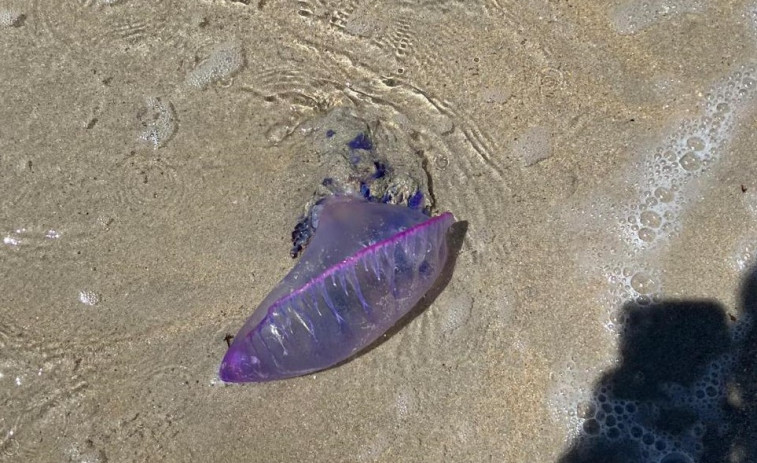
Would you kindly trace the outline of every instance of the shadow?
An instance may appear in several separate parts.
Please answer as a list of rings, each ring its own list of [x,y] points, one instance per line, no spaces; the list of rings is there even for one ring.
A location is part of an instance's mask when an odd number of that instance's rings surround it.
[[[469,226],[467,221],[456,221],[450,228],[447,235],[448,257],[444,267],[435,283],[417,304],[382,336],[352,356],[322,371],[327,371],[341,366],[367,354],[384,343],[410,323],[429,307],[430,307],[447,286],[451,280],[459,253],[462,247],[465,235]]]
[[[753,324],[757,313],[757,272],[753,269],[745,279],[741,289],[739,317],[729,317],[720,303],[704,300],[673,300],[645,305],[630,301],[622,309],[623,327],[621,337],[619,365],[598,378],[590,402],[581,406],[583,423],[578,435],[558,463],[724,463],[757,463],[757,330]]]

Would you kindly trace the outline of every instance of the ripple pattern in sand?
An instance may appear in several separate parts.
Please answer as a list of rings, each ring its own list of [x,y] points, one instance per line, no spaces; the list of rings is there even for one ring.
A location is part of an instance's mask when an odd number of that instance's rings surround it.
[[[179,6],[175,0],[123,0],[119,1],[97,0],[65,0],[53,2],[42,0],[35,0],[34,11],[40,33],[51,37],[54,41],[62,44],[77,55],[79,59],[89,57],[94,53],[132,52],[148,45],[151,40],[167,41],[178,34],[176,23],[169,20]]]
[[[472,243],[482,251],[501,247],[495,237],[496,231],[487,228],[489,218],[494,211],[502,211],[509,192],[505,179],[505,170],[495,154],[500,149],[474,119],[455,109],[452,103],[438,98],[416,86],[399,82],[393,87],[389,87],[368,70],[364,70],[367,79],[346,86],[340,72],[307,75],[292,69],[277,68],[263,71],[241,83],[242,90],[263,100],[263,104],[279,115],[268,129],[270,142],[280,143],[291,135],[310,118],[337,105],[354,106],[368,118],[377,121],[393,145],[385,148],[386,152],[420,159],[431,182],[432,194],[442,192],[449,195],[436,199],[439,208],[454,211],[465,211],[465,216],[460,219],[469,221],[471,236],[475,237]]]
[[[0,460],[15,461],[22,458],[32,462],[40,444],[38,434],[48,429],[57,429],[63,435],[68,424],[68,409],[85,394],[90,384],[88,378],[92,368],[84,359],[87,348],[84,344],[68,342],[64,343],[36,340],[21,329],[4,320],[0,325],[0,407],[3,411],[0,421]]]
[[[173,211],[186,206],[185,199],[192,187],[192,180],[186,177],[183,168],[175,166],[165,158],[157,155],[147,155],[140,153],[135,153],[126,159],[122,164],[124,184],[118,186],[116,193],[119,202],[131,210],[140,210],[144,212],[156,211],[156,207],[164,211]]]

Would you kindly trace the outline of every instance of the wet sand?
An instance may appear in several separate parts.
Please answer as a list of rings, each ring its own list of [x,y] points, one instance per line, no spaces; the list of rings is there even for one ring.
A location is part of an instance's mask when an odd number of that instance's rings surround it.
[[[757,255],[757,71],[757,4],[753,1],[486,1],[472,6],[456,2],[180,1],[95,0],[55,2],[8,0],[0,4],[0,288],[0,461],[319,461],[579,462],[569,452],[584,438],[603,375],[627,368],[627,308],[676,299],[720,302],[707,311],[733,332],[752,332],[740,288]],[[426,173],[437,211],[451,211],[467,227],[450,282],[428,307],[373,350],[333,370],[268,384],[224,385],[216,372],[231,335],[292,266],[290,232],[322,178],[321,160],[309,139],[308,124],[341,105],[351,108],[376,130],[377,148]],[[695,462],[708,453],[694,433],[685,439],[665,435],[667,446],[642,461],[660,461],[672,447]],[[731,347],[712,350],[708,360],[726,373],[736,360],[723,354],[746,343],[734,333]],[[743,375],[715,381],[716,397],[724,400],[745,381]],[[746,389],[731,405],[745,416],[756,408]],[[730,418],[698,415],[708,426]],[[745,461],[756,451],[734,443]]]

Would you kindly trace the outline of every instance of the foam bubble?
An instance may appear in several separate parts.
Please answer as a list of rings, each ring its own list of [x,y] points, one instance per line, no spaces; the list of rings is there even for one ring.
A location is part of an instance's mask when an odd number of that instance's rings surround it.
[[[104,451],[95,448],[94,444],[91,440],[87,440],[84,444],[76,443],[73,444],[65,450],[65,454],[70,462],[83,463],[97,463],[106,462],[107,458]]]
[[[634,34],[660,22],[687,13],[698,13],[704,11],[706,4],[703,0],[629,0],[615,8],[611,13],[612,24],[617,32],[624,35]]]
[[[660,463],[693,463],[693,460],[687,455],[683,453],[679,452],[673,452],[666,455],[660,460]]]
[[[730,331],[733,342],[738,343],[744,342],[753,326],[754,322],[754,316],[749,312],[743,312],[739,317],[737,322],[732,325]]]
[[[399,419],[405,419],[409,417],[415,411],[416,405],[416,401],[411,391],[405,390],[401,390],[397,395],[395,399],[395,405],[397,413]]]
[[[753,218],[757,220],[757,189],[752,187],[745,192],[741,196],[743,205],[747,211]]]
[[[8,246],[17,247],[21,245],[26,242],[26,238],[22,239],[22,235],[27,234],[27,228],[23,227],[20,227],[7,234],[3,239],[3,243]]]
[[[526,167],[536,164],[552,156],[551,135],[548,129],[540,126],[528,128],[525,132],[520,135],[513,145],[513,152],[522,159],[523,163]]]
[[[631,265],[607,265],[602,268],[609,286],[609,291],[600,296],[601,302],[607,307],[607,317],[602,324],[607,331],[615,335],[622,333],[625,328],[627,312],[622,309],[625,304],[632,303],[639,305],[648,305],[661,299],[663,293],[659,272],[641,266],[637,264]]]
[[[651,278],[647,273],[643,272],[637,272],[631,277],[630,282],[631,288],[641,295],[645,295],[650,294],[658,289],[658,286],[654,279]]]
[[[191,86],[196,88],[203,89],[210,84],[233,77],[245,64],[244,53],[243,49],[239,43],[231,41],[220,44],[213,49],[208,57],[192,70],[186,77],[186,83]]]
[[[657,187],[654,192],[654,197],[660,202],[665,203],[669,203],[674,201],[675,197],[674,193],[668,188],[664,187]]]
[[[653,462],[689,462],[698,461],[704,449],[704,440],[710,430],[722,434],[728,431],[727,419],[722,404],[727,400],[736,401],[741,400],[729,385],[728,379],[736,363],[736,356],[731,353],[724,353],[707,364],[698,378],[689,385],[673,382],[660,384],[658,389],[662,396],[654,398],[632,399],[616,397],[614,391],[614,384],[611,380],[597,385],[588,404],[583,407],[585,412],[579,415],[584,420],[580,427],[581,445],[591,445],[600,439],[616,442],[629,440],[635,442],[638,447],[642,463]],[[694,419],[686,429],[673,433],[655,424],[665,422],[667,413],[684,410]]]
[[[50,239],[58,239],[61,237],[61,233],[55,230],[51,229],[49,229],[45,234],[45,238]]]
[[[575,438],[581,433],[587,419],[593,418],[597,410],[601,405],[594,401],[591,392],[591,388],[594,378],[602,372],[602,367],[597,365],[585,368],[578,368],[572,360],[557,369],[557,375],[555,383],[551,387],[547,398],[551,418],[556,422],[564,425],[570,438]],[[591,423],[587,426],[591,427]]]
[[[597,441],[633,443],[637,446],[642,463],[658,463],[665,458],[677,455],[686,458],[693,458],[701,453],[703,432],[697,436],[695,429],[707,429],[702,421],[698,421],[691,426],[692,432],[675,435],[657,428],[654,423],[662,417],[664,411],[657,400],[645,400],[623,399],[615,396],[613,383],[609,382],[601,385],[596,388],[587,408],[588,411],[580,428],[581,437],[580,444],[590,446]],[[690,391],[678,384],[663,385],[663,393],[680,399],[681,406],[691,410],[691,405],[684,400]]]
[[[679,159],[679,163],[684,170],[689,171],[694,171],[700,168],[702,163],[697,155],[693,152],[687,152]]]
[[[22,25],[24,21],[26,15],[17,11],[2,9],[0,9],[0,27],[18,27]]]
[[[653,242],[655,239],[657,235],[655,231],[648,228],[642,228],[638,231],[637,235],[640,240],[647,242]]]
[[[622,235],[637,251],[653,247],[678,233],[680,228],[679,219],[696,186],[696,180],[709,170],[723,155],[731,133],[741,108],[749,105],[748,101],[757,91],[757,75],[752,67],[743,66],[723,81],[713,87],[706,97],[703,114],[698,118],[683,121],[658,147],[644,156],[639,180],[640,192],[639,198],[623,207],[620,224]]]
[[[86,289],[79,292],[79,301],[84,304],[90,306],[97,305],[100,301],[100,296],[95,292],[91,290]]]
[[[631,300],[652,302],[647,300],[653,295],[659,297],[658,293],[661,289],[658,272],[651,270],[627,265],[622,267],[618,266],[605,266],[605,275],[612,288],[611,292],[616,295],[619,302],[626,302]]]
[[[745,15],[749,23],[753,30],[753,32],[757,32],[757,2],[752,2],[747,8]]]
[[[732,267],[739,272],[744,272],[750,268],[757,260],[757,247],[752,239],[742,241],[737,247],[732,262]]]
[[[3,244],[13,248],[17,248],[21,246],[28,246],[32,248],[37,247],[58,239],[62,238],[62,233],[53,229],[47,229],[37,226],[30,226],[28,227],[20,227],[7,234],[3,237]]]
[[[176,118],[173,106],[170,102],[157,97],[148,97],[145,101],[145,109],[137,115],[145,128],[139,138],[152,144],[155,150],[163,146],[170,140],[177,130],[177,125]]]
[[[449,335],[464,325],[470,317],[473,304],[473,298],[468,294],[464,293],[459,295],[444,305],[441,322],[441,330],[445,335]]]
[[[660,228],[663,220],[661,216],[656,212],[648,210],[645,210],[640,214],[639,219],[640,224],[645,227],[655,229]]]

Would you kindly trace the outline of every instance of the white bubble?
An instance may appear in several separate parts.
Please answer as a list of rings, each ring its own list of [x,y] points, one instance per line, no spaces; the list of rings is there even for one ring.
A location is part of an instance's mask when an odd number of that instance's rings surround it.
[[[45,235],[45,238],[50,239],[58,239],[61,237],[61,233],[55,230],[51,229],[47,231]]]
[[[667,188],[663,187],[657,187],[654,192],[656,198],[660,201],[664,203],[668,203],[674,200],[675,196],[673,192]]]
[[[657,284],[647,273],[643,272],[637,272],[630,280],[631,287],[638,293],[642,295],[650,294],[657,290]]]
[[[705,146],[705,142],[699,137],[695,136],[691,137],[687,140],[687,146],[693,150],[696,151],[700,151],[704,150]]]
[[[655,229],[660,227],[662,223],[662,219],[660,215],[650,210],[646,210],[648,211],[643,211],[640,215],[640,224],[646,227]]]
[[[82,444],[74,443],[68,449],[64,450],[67,457],[67,461],[79,463],[100,463],[107,460],[102,452],[93,447],[91,443],[87,444]]]
[[[643,241],[648,242],[652,242],[654,241],[656,237],[656,233],[654,230],[647,228],[641,228],[638,232],[638,237]]]
[[[172,104],[169,102],[157,97],[148,97],[145,101],[145,109],[138,114],[145,128],[139,138],[152,144],[155,150],[163,146],[170,140],[177,130],[177,125],[175,113]]]
[[[755,188],[749,188],[748,191],[741,195],[743,204],[746,210],[750,213],[753,218],[757,219],[757,191],[755,191]]]
[[[698,157],[694,152],[688,152],[680,158],[679,162],[682,168],[687,171],[693,171],[699,169],[701,165],[700,159]]]
[[[191,86],[197,88],[202,89],[213,83],[229,78],[236,74],[245,64],[244,53],[240,44],[234,41],[222,43],[212,50],[208,58],[203,61],[190,72],[186,78],[186,83]]]
[[[0,27],[18,27],[24,22],[25,16],[24,14],[17,11],[2,9],[4,10],[0,10]]]
[[[592,387],[594,379],[599,375],[603,367],[608,368],[614,363],[614,359],[606,359],[603,365],[595,365],[589,366],[575,365],[573,361],[569,361],[557,369],[554,376],[554,381],[549,387],[547,398],[547,404],[551,419],[558,424],[562,424],[569,437],[574,437],[579,433],[584,420],[583,415],[585,411],[584,404],[592,403]]]
[[[414,412],[415,406],[415,400],[414,396],[410,391],[406,390],[401,390],[397,395],[395,399],[395,404],[397,411],[398,418],[403,419],[408,418],[408,416]]]
[[[750,268],[755,262],[757,255],[757,249],[752,240],[745,240],[738,245],[733,260],[733,269],[743,272]]]
[[[641,226],[621,225],[624,237],[638,250],[644,249],[675,236],[680,229],[678,219],[691,198],[695,197],[695,191],[699,183],[694,181],[716,164],[723,154],[736,118],[740,113],[740,109],[746,106],[746,101],[739,101],[733,92],[729,93],[726,89],[737,84],[742,85],[747,73],[743,67],[715,86],[708,94],[703,114],[698,118],[683,121],[665,141],[645,156],[638,184],[640,195],[637,203],[631,203],[625,207],[634,214],[638,203],[642,206],[638,219]],[[745,97],[757,90],[741,88],[746,91]],[[648,194],[649,190],[653,192],[652,198]],[[660,220],[658,216],[663,216],[665,220]]]
[[[611,13],[612,23],[618,33],[625,35],[634,34],[667,19],[687,13],[696,13],[704,11],[706,3],[702,0],[629,0],[616,7]]]
[[[97,305],[100,301],[100,297],[96,292],[89,290],[81,290],[79,293],[79,301],[84,304],[90,306]]]
[[[444,310],[442,314],[441,327],[442,332],[446,334],[450,334],[458,329],[466,323],[470,317],[473,303],[473,298],[468,294],[463,293],[459,295],[445,305]]]

